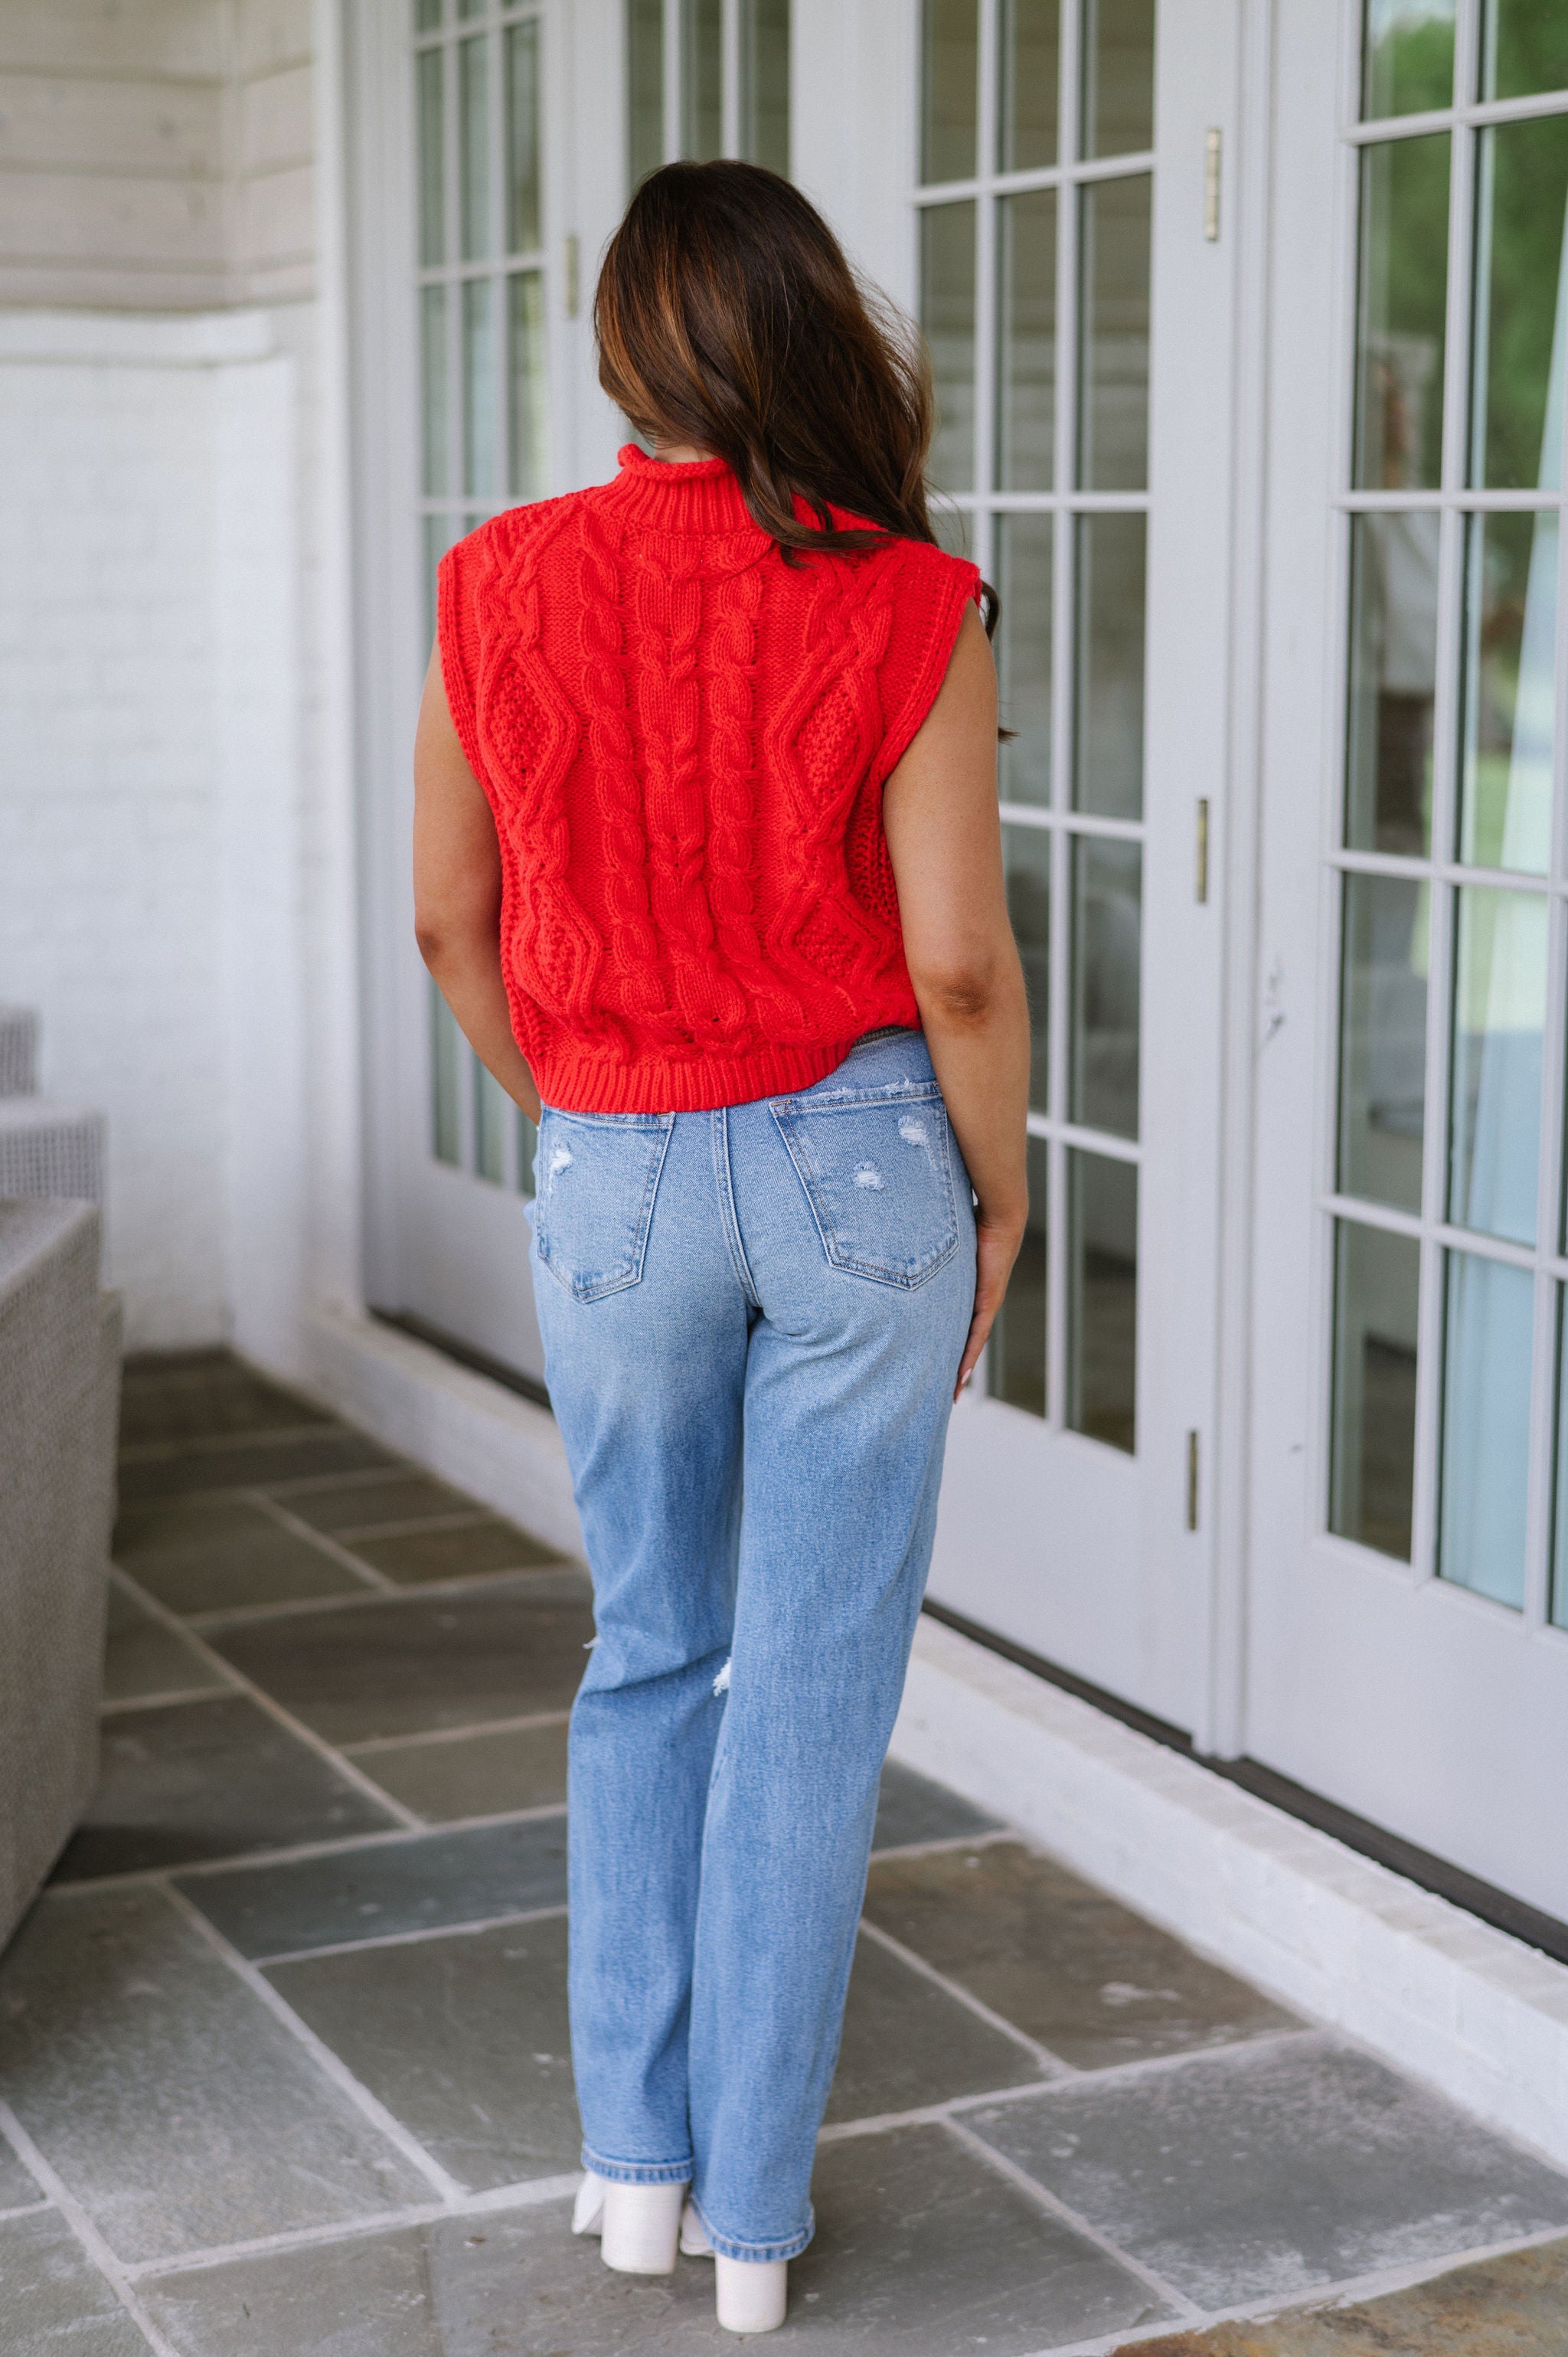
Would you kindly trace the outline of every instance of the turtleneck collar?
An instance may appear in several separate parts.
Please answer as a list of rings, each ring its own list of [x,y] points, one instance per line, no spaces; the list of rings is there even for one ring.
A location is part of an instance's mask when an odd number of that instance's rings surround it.
[[[716,457],[695,461],[671,462],[652,458],[635,444],[628,444],[618,453],[619,473],[607,490],[621,511],[650,529],[689,533],[723,533],[757,529],[747,510],[736,478],[725,460]]]

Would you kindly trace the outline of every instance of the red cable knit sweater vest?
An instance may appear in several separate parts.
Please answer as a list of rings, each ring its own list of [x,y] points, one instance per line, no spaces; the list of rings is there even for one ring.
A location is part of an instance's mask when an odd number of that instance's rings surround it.
[[[439,640],[448,703],[459,738],[495,814],[502,861],[501,952],[515,1034],[546,1103],[569,1111],[645,1112],[699,1109],[795,1091],[828,1074],[866,1028],[918,1024],[881,817],[881,790],[939,691],[977,570],[930,545],[896,538],[863,554],[814,555],[789,565],[746,511],[736,479],[722,460],[668,465],[628,447],[613,483],[503,513],[451,549],[439,568]]]

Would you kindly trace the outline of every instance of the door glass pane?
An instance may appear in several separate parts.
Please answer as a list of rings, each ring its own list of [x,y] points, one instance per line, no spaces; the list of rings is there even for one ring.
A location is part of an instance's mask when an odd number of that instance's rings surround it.
[[[538,1128],[520,1108],[516,1108],[515,1114],[517,1144],[518,1191],[525,1196],[532,1197],[535,1191],[533,1165],[538,1145]]]
[[[1411,1558],[1414,1457],[1420,1247],[1412,1238],[1337,1221],[1329,1517],[1330,1532],[1403,1561]]]
[[[432,979],[430,983],[432,1097],[431,1102],[431,1150],[435,1159],[456,1167],[462,1164],[459,1101],[459,1056],[462,1045],[456,1020]]]
[[[445,259],[446,242],[445,214],[443,83],[443,52],[437,48],[420,52],[416,64],[419,167],[420,260],[425,265],[438,264]]]
[[[541,163],[539,132],[539,25],[535,19],[509,27],[506,34],[508,229],[508,250],[514,253],[536,251],[541,242]]]
[[[1482,95],[1487,98],[1505,98],[1568,88],[1568,16],[1556,0],[1494,0],[1487,10],[1483,36]]]
[[[1556,515],[1513,512],[1467,518],[1464,640],[1459,857],[1469,864],[1544,875],[1550,866],[1552,796],[1553,685],[1557,609],[1558,530]]]
[[[1451,1089],[1448,1217],[1454,1223],[1529,1245],[1535,1238],[1549,909],[1544,895],[1466,887],[1457,893]]]
[[[1446,1254],[1441,1494],[1438,1564],[1439,1576],[1518,1609],[1524,1600],[1534,1282],[1529,1272],[1468,1254]]]
[[[1008,515],[996,519],[996,571],[1001,607],[997,651],[1004,723],[1016,734],[1000,748],[1003,800],[1043,806],[1050,802],[1052,745],[1052,518],[1047,515]]]
[[[456,15],[460,20],[470,19],[482,15],[488,0],[456,0]]]
[[[1440,519],[1434,511],[1355,515],[1351,520],[1350,608],[1348,717],[1346,842],[1352,847],[1412,856],[1427,856],[1431,840],[1434,721],[1436,671]]]
[[[464,491],[487,496],[497,487],[493,317],[495,285],[490,279],[472,279],[463,283],[463,336]]]
[[[1058,0],[999,0],[999,169],[1012,171],[1048,167],[1056,163],[1058,148],[1059,21]]]
[[[1402,878],[1347,874],[1344,900],[1337,1190],[1419,1214],[1422,1205],[1430,887]]]
[[[416,31],[425,31],[438,27],[441,21],[441,0],[415,0],[414,20]]]
[[[1077,1149],[1068,1149],[1069,1249],[1068,1396],[1066,1421],[1069,1428],[1131,1453],[1135,1442],[1137,1249],[1137,1171],[1135,1166]]]
[[[1447,107],[1454,99],[1455,0],[1368,0],[1364,27],[1362,116],[1370,119]]]
[[[1086,0],[1083,33],[1083,153],[1091,157],[1145,150],[1152,146],[1155,0]]]
[[[1141,886],[1141,845],[1114,839],[1077,836],[1072,841],[1072,912],[1069,1118],[1077,1124],[1133,1139],[1138,1133]]]
[[[920,215],[921,274],[921,320],[931,354],[939,419],[931,453],[931,475],[938,487],[954,492],[974,489],[975,209],[973,201],[924,208]]]
[[[1133,820],[1142,816],[1144,720],[1145,520],[1142,514],[1109,513],[1077,518],[1076,691],[1073,799],[1077,810]]]
[[[663,162],[663,0],[628,0],[627,17],[628,82],[628,180],[631,189]]]
[[[789,169],[789,0],[740,0],[741,66],[741,151],[745,158],[787,177]]]
[[[449,426],[446,326],[448,295],[445,285],[427,285],[421,290],[422,484],[426,495],[442,496],[452,488],[449,477]]]
[[[1556,116],[1484,131],[1477,153],[1477,215],[1471,480],[1489,487],[1556,490],[1562,479],[1564,337],[1568,330],[1568,242],[1564,237],[1564,210],[1568,199],[1568,116]]]
[[[1049,918],[1051,838],[1045,829],[1010,824],[1003,829],[1008,908],[1024,969],[1031,1018],[1031,1072],[1029,1100],[1032,1111],[1047,1112],[1048,1101]]]
[[[465,260],[483,259],[490,253],[490,169],[489,98],[489,38],[480,36],[459,44],[459,131],[461,156],[462,255]]]
[[[714,160],[723,153],[722,0],[682,0],[682,134],[683,156],[695,161]]]
[[[511,1102],[481,1061],[474,1055],[472,1077],[474,1117],[474,1171],[479,1178],[498,1185],[505,1183],[505,1141],[512,1110]]]
[[[1030,1200],[1026,1229],[1004,1303],[993,1330],[988,1353],[987,1385],[990,1394],[1043,1418],[1047,1409],[1047,1235],[1048,1147],[1044,1140],[1031,1136],[1027,1142],[1027,1178]]]
[[[972,178],[975,173],[979,24],[978,0],[922,0],[920,180],[927,183]]]
[[[1444,395],[1450,143],[1447,133],[1371,145],[1363,152],[1357,350],[1355,487],[1369,489],[1430,488],[1440,479]]]
[[[1056,411],[1056,192],[1047,189],[1003,199],[998,203],[998,287],[997,480],[1000,489],[1015,490],[1049,490],[1053,483]]]
[[[1081,296],[1079,481],[1087,490],[1139,490],[1147,485],[1150,214],[1152,178],[1143,174],[1084,187],[1080,195]]]
[[[509,361],[508,364],[510,480],[512,496],[524,500],[543,498],[548,487],[547,417],[545,390],[542,278],[538,271],[515,274],[509,281]]]

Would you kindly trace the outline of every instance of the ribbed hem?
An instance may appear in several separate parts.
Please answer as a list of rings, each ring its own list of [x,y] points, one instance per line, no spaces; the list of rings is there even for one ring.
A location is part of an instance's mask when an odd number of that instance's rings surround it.
[[[844,1040],[796,1049],[764,1048],[742,1057],[614,1065],[589,1062],[566,1054],[532,1062],[533,1076],[544,1104],[562,1112],[663,1114],[730,1106],[807,1089],[836,1069],[854,1046],[858,1033]]]
[[[814,2233],[814,2215],[809,2207],[806,2224],[794,2234],[771,2242],[741,2242],[726,2236],[716,2230],[700,2201],[693,2194],[693,2204],[716,2254],[732,2260],[753,2263],[769,2263],[792,2260],[806,2249]]]
[[[688,2184],[693,2178],[694,2167],[693,2159],[649,2164],[613,2161],[599,2156],[585,2144],[582,2147],[581,2164],[585,2169],[609,2183],[650,2185],[660,2184]]]

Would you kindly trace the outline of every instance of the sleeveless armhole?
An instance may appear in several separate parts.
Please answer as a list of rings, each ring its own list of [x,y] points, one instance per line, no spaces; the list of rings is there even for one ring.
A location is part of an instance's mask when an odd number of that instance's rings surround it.
[[[897,766],[928,716],[945,679],[967,604],[980,602],[982,585],[979,568],[927,543],[903,543],[899,574],[894,587],[894,600],[900,620],[895,641],[903,640],[902,656],[894,673],[893,715],[875,765],[875,783],[883,784]]]
[[[473,534],[451,547],[440,560],[437,572],[437,641],[448,710],[467,759],[477,779],[483,784],[484,775],[478,736],[473,685],[478,672],[478,633],[473,598],[474,544],[479,535]]]

